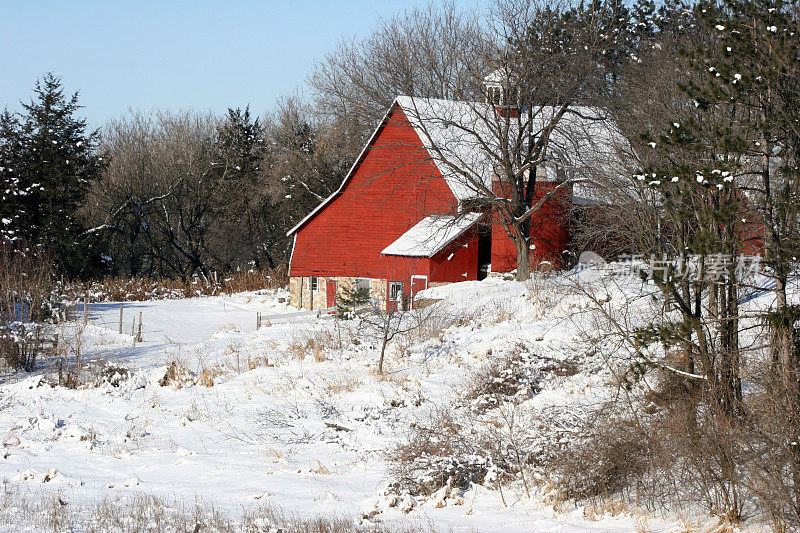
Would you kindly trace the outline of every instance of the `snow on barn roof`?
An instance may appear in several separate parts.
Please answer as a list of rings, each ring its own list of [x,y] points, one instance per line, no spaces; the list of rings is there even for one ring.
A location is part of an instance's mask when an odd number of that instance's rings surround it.
[[[381,254],[417,257],[432,257],[474,225],[482,217],[482,213],[471,212],[458,216],[436,215],[427,217],[416,224],[388,246],[382,250]]]
[[[312,219],[343,191],[388,119],[396,105],[402,109],[410,124],[417,132],[425,148],[457,200],[463,201],[491,194],[491,183],[495,167],[492,153],[497,153],[499,138],[495,129],[497,116],[492,104],[403,96],[398,96],[383,118],[337,190],[286,233],[291,236]],[[548,155],[566,170],[591,179],[592,175],[608,178],[626,175],[624,162],[631,149],[614,122],[600,108],[584,107],[573,107],[560,121],[551,135]],[[591,203],[606,202],[598,188],[586,183],[574,185],[573,196],[577,203]],[[530,121],[530,128],[534,135],[548,124],[556,109],[551,106],[535,107],[535,117]],[[552,168],[548,166],[547,173],[549,180]],[[515,118],[510,126],[519,122]]]
[[[493,104],[399,96],[396,100],[417,132],[426,149],[456,198],[463,201],[484,195],[491,190],[491,182],[496,164],[496,154],[500,153],[500,120]],[[558,122],[550,138],[547,157],[570,174],[587,179],[600,175],[607,178],[626,175],[624,159],[631,148],[612,119],[599,107],[573,106]],[[511,138],[520,124],[530,130],[534,137],[548,127],[559,108],[551,106],[535,106],[530,120],[523,115],[520,119],[512,118],[509,125]],[[592,190],[583,184],[580,197],[592,197]]]
[[[484,77],[483,81],[485,86],[506,84],[509,82],[509,78],[508,74],[506,70],[502,68],[498,68],[491,72],[491,73]]]

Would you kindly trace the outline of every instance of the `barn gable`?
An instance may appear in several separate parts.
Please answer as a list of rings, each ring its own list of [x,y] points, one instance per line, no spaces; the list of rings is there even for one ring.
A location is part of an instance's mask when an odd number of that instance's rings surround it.
[[[452,213],[457,205],[456,199],[435,165],[431,161],[416,131],[410,124],[402,108],[395,104],[391,108],[338,191],[330,197],[291,231],[295,237],[290,276],[328,276],[382,278],[396,270],[395,276],[400,277],[417,268],[412,258],[404,262],[380,254],[382,250],[426,216],[435,213]]]

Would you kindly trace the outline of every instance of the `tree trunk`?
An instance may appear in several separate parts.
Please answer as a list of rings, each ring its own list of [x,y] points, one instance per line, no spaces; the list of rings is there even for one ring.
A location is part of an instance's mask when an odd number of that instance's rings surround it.
[[[513,228],[514,242],[517,254],[517,266],[516,281],[526,281],[530,279],[531,273],[530,253],[529,242],[525,235],[521,231],[518,227]]]
[[[388,339],[386,334],[384,334],[382,341],[381,354],[380,352],[379,366],[378,370],[381,375],[383,374],[383,368],[385,352],[388,343]]]

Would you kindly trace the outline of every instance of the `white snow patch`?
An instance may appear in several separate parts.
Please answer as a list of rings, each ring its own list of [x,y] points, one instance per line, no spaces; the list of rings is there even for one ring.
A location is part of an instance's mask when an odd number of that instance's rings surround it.
[[[420,257],[431,257],[440,251],[470,228],[484,215],[472,212],[457,216],[436,215],[427,217],[415,225],[380,252],[386,255],[394,255]]]

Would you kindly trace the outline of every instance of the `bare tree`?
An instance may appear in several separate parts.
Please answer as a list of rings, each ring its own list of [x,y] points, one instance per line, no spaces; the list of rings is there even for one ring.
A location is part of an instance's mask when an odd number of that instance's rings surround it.
[[[552,199],[560,198],[573,184],[593,178],[593,174],[622,172],[605,154],[619,155],[610,145],[624,142],[618,131],[609,124],[608,113],[599,107],[608,92],[609,54],[616,51],[617,64],[627,56],[622,42],[630,15],[620,16],[620,3],[612,2],[573,7],[526,0],[498,1],[486,16],[464,20],[453,5],[414,12],[386,21],[365,41],[344,43],[318,66],[310,81],[323,110],[339,116],[355,115],[370,129],[397,95],[409,95],[404,111],[426,145],[427,157],[435,162],[461,203],[458,214],[477,209],[488,211],[516,245],[518,279],[528,279],[530,272],[530,223],[532,215]],[[536,196],[544,172],[559,184],[550,191]],[[483,85],[488,84],[492,93],[487,95]]]
[[[473,70],[486,71],[488,55],[483,53],[485,36],[478,14],[458,8],[453,1],[440,6],[432,4],[380,22],[369,36],[361,40],[345,39],[316,66],[309,81],[315,95],[317,112],[340,120],[345,117],[358,123],[361,133],[360,145],[364,143],[395,97],[400,94],[452,99],[458,98],[468,91],[474,94],[480,94],[480,79],[470,75]]]
[[[220,187],[220,181],[214,171],[214,160],[217,119],[211,115],[198,115],[187,112],[177,113],[159,112],[150,117],[134,113],[130,118],[111,122],[104,133],[102,149],[109,162],[104,178],[92,190],[87,212],[95,224],[89,232],[106,241],[110,256],[125,262],[125,267],[115,267],[115,271],[136,275],[189,277],[197,272],[207,271],[211,255],[207,241],[208,233],[213,230]]]
[[[477,101],[474,93],[454,87],[457,104],[419,99],[411,99],[414,110],[409,120],[421,131],[427,150],[453,188],[458,189],[463,213],[465,206],[489,211],[515,245],[517,253],[517,276],[521,281],[530,277],[531,217],[549,201],[563,200],[565,192],[577,183],[591,181],[598,175],[622,175],[625,170],[620,157],[627,143],[610,119],[609,113],[595,104],[603,102],[605,89],[603,69],[596,67],[609,44],[606,37],[616,23],[594,8],[558,8],[531,2],[508,2],[497,4],[492,25],[483,39],[483,55],[493,61],[496,68],[487,78],[485,71],[471,70],[470,75],[486,85],[488,93]],[[546,192],[538,185],[543,181],[556,182]]]
[[[153,117],[133,112],[130,116],[110,121],[103,130],[100,149],[103,156],[109,162],[100,181],[95,184],[90,192],[85,214],[94,225],[87,233],[95,238],[107,259],[113,259],[118,264],[108,265],[109,270],[134,276],[155,274],[152,256],[157,248],[151,222],[161,204],[172,192],[172,188],[158,175],[155,148],[156,125]]]

